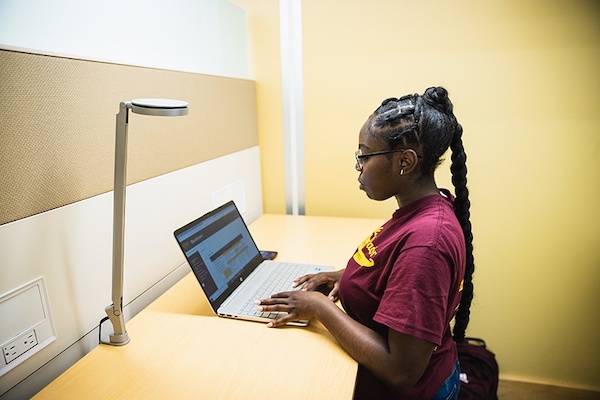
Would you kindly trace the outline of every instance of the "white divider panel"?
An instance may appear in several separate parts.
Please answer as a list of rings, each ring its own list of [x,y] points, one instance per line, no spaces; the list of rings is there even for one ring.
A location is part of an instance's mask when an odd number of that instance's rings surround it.
[[[112,203],[113,198],[111,192],[63,207],[0,226],[0,293],[5,293],[40,276],[44,277],[57,335],[55,341],[2,377],[0,381],[0,396],[68,348],[79,357],[89,351],[89,341],[79,340],[97,327],[99,320],[105,316],[104,308],[111,303]],[[179,268],[185,260],[173,237],[174,230],[213,208],[213,198],[223,199],[223,193],[231,192],[245,203],[244,219],[249,223],[262,214],[260,156],[258,146],[128,186],[126,208],[124,303],[127,304]],[[136,304],[134,308],[139,309],[146,305]],[[132,315],[126,306],[125,315]],[[80,348],[74,352],[72,346]]]

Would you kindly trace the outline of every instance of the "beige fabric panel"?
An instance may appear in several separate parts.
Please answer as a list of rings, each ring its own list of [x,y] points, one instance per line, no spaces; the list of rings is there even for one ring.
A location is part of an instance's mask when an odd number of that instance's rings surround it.
[[[0,50],[0,225],[113,190],[115,121],[121,101],[152,97],[180,99],[189,102],[189,115],[182,117],[158,117],[129,114],[128,185],[221,156],[258,145],[255,85],[253,81],[73,59]]]

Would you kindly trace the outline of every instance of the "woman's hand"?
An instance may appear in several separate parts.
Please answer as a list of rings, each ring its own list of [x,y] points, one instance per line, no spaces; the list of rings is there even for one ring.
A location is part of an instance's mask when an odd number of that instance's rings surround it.
[[[334,301],[338,301],[338,282],[343,272],[344,271],[324,272],[315,274],[311,274],[300,277],[294,280],[294,288],[299,287],[304,291],[310,291],[317,290],[329,297],[330,300]]]
[[[262,312],[284,312],[289,313],[283,317],[268,323],[267,327],[277,327],[282,326],[290,322],[302,320],[310,320],[317,316],[319,308],[323,306],[323,302],[332,304],[322,293],[315,291],[309,291],[299,290],[297,291],[292,291],[275,294],[268,298],[257,301],[258,310]]]

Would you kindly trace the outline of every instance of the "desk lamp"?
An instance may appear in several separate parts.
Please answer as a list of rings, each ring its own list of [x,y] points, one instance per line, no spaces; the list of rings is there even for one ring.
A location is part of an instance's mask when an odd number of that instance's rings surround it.
[[[182,116],[188,114],[188,103],[183,101],[167,99],[137,99],[130,102],[121,102],[119,112],[116,117],[115,165],[114,176],[113,239],[112,280],[112,304],[106,307],[105,310],[112,324],[114,333],[109,335],[109,341],[101,341],[107,344],[118,346],[127,344],[130,339],[125,327],[123,312],[123,287],[124,235],[126,182],[127,140],[129,109],[136,114],[156,116]]]

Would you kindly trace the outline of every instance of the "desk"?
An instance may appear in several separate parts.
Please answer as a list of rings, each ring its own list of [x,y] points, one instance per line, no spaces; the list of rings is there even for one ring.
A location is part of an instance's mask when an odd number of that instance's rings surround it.
[[[313,320],[308,327],[289,327],[270,329],[261,323],[224,319],[213,314],[193,274],[189,273],[169,290],[128,322],[127,327],[132,342],[122,347],[99,345],[36,395],[35,399],[206,399],[351,399],[357,366],[319,322]],[[279,251],[279,258],[283,261],[317,263],[343,268],[359,243],[381,224],[381,220],[278,215],[263,215],[249,226],[259,248]]]

